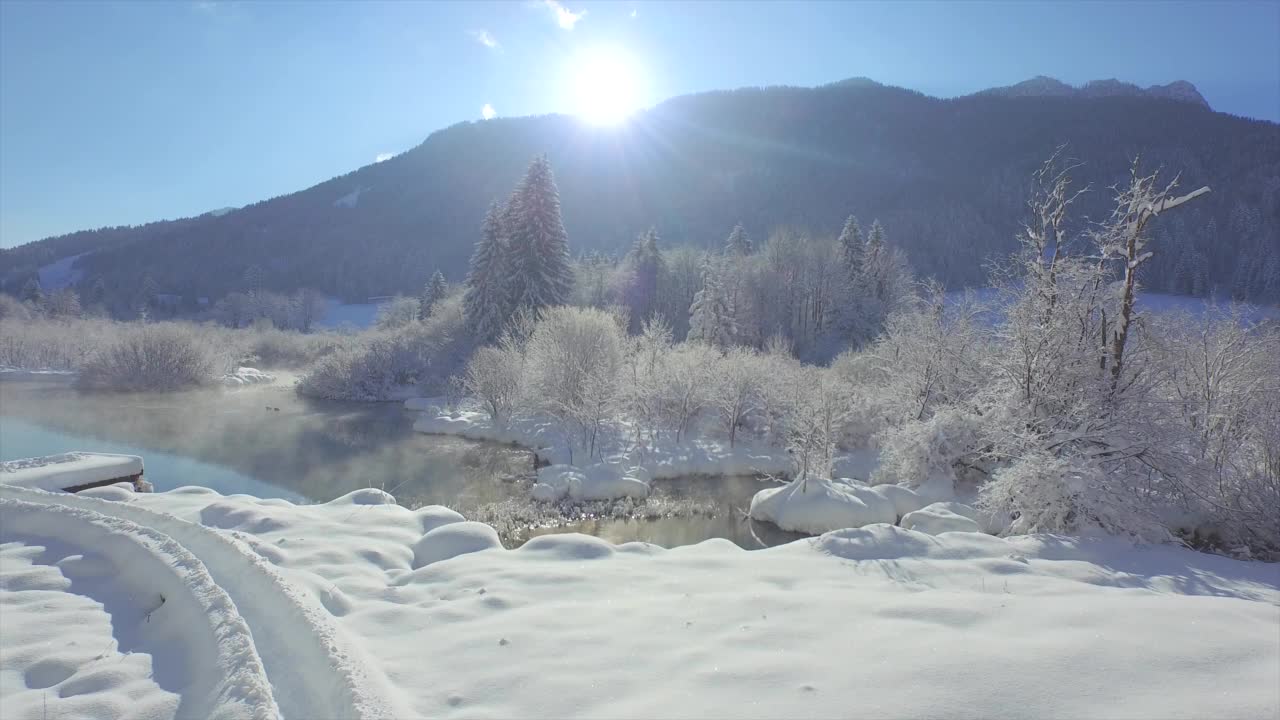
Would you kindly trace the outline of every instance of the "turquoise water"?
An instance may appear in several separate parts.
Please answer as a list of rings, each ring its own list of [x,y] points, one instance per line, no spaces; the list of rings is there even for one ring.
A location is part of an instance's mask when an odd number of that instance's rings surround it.
[[[0,416],[0,460],[56,454],[76,449],[144,456],[145,477],[154,484],[157,491],[163,491],[186,485],[200,485],[212,488],[223,494],[246,494],[267,498],[282,498],[299,503],[309,501],[302,494],[264,482],[231,469],[193,459],[119,442],[89,438],[48,429],[17,418]]]

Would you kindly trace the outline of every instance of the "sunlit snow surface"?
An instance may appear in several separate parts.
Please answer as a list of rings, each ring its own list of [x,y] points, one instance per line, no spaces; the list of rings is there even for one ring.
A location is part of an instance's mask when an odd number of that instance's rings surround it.
[[[379,490],[360,490],[324,505],[304,506],[190,488],[147,496],[113,488],[93,492],[110,500],[3,487],[0,505],[21,501],[79,508],[121,533],[143,524],[201,560],[210,579],[233,601],[253,637],[254,653],[239,653],[246,665],[260,658],[276,704],[285,716],[605,718],[624,717],[1275,717],[1280,710],[1280,579],[1277,566],[1236,561],[1171,547],[1135,547],[1118,540],[1030,536],[1005,540],[973,532],[931,535],[879,524],[748,553],[723,540],[669,550],[636,543],[617,546],[584,535],[539,536],[517,550],[503,550],[485,528],[439,506],[408,511]],[[58,717],[73,707],[67,684],[97,671],[93,655],[70,655],[57,674],[30,673],[32,654],[16,655],[6,636],[0,672],[5,717],[43,717]],[[208,694],[222,679],[188,685],[138,672],[98,676],[97,701],[143,697],[150,718],[196,697],[213,697],[217,708],[255,708],[251,667],[231,692]],[[68,642],[90,631],[111,650],[106,625],[78,631],[51,614],[27,613],[22,631],[47,643]],[[3,525],[5,553],[34,553],[33,527]],[[138,543],[121,542],[110,558],[79,560],[81,573],[128,560]],[[191,642],[196,626],[168,638],[188,654],[219,649]],[[5,562],[1,602],[13,609],[12,577],[27,565]],[[112,617],[146,612],[148,599],[110,607]],[[74,515],[55,531],[70,538],[85,534]],[[175,612],[195,601],[175,593]],[[150,623],[167,623],[167,601]],[[191,665],[214,673],[216,658]],[[156,587],[173,585],[157,570]]]

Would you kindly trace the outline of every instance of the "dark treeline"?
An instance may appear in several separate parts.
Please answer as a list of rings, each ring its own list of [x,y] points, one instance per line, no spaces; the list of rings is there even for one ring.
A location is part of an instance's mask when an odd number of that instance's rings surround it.
[[[80,296],[95,295],[112,314],[129,314],[145,281],[188,306],[243,291],[246,269],[262,268],[262,290],[286,295],[305,287],[354,301],[381,295],[420,295],[425,280],[439,269],[451,283],[462,280],[487,207],[503,198],[524,174],[529,157],[545,152],[554,168],[574,253],[624,256],[638,235],[652,227],[666,245],[718,249],[738,222],[749,236],[764,241],[779,228],[802,228],[805,236],[836,237],[849,215],[880,219],[918,274],[954,287],[985,283],[988,261],[1011,253],[1028,194],[1027,179],[1045,156],[1067,141],[1072,154],[1090,161],[1076,172],[1076,183],[1094,188],[1075,206],[1081,223],[1103,219],[1111,206],[1110,185],[1124,181],[1132,159],[1140,154],[1145,167],[1179,168],[1186,186],[1210,185],[1214,191],[1205,201],[1160,225],[1161,244],[1176,249],[1150,264],[1143,282],[1152,290],[1274,302],[1280,299],[1280,126],[1213,112],[1197,104],[1150,97],[1004,97],[988,95],[945,100],[862,81],[810,88],[745,89],[676,98],[637,116],[624,128],[592,129],[565,115],[462,123],[438,132],[405,154],[296,193],[218,215],[76,233],[0,252],[0,283],[15,296],[41,266],[76,253]]]

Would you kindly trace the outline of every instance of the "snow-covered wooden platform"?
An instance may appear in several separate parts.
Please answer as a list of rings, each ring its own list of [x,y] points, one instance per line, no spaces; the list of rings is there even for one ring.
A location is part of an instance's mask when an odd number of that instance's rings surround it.
[[[47,456],[0,462],[0,484],[12,485],[49,491],[66,491],[71,492],[123,482],[130,482],[139,490],[144,489],[143,472],[143,460],[140,456],[77,451]]]

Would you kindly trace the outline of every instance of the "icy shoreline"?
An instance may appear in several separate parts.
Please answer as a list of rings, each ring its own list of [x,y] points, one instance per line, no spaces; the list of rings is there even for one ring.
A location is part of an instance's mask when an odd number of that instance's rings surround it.
[[[380,490],[361,490],[324,504],[303,506],[194,488],[147,495],[116,487],[89,491],[95,498],[0,487],[0,502],[38,504],[72,516],[94,513],[120,532],[163,536],[197,559],[242,614],[276,703],[285,716],[611,718],[715,716],[751,717],[842,716],[852,707],[869,715],[901,717],[1268,717],[1280,712],[1280,648],[1273,639],[1280,606],[1280,567],[1207,555],[1172,546],[1136,546],[1114,538],[1081,539],[1047,535],[1000,538],[969,532],[922,533],[880,523],[750,552],[720,540],[668,550],[641,543],[618,545],[576,534],[539,536],[517,550],[501,549],[492,530],[437,505],[409,511]],[[4,706],[21,708],[14,717],[39,717],[47,695],[49,714],[126,702],[137,686],[108,675],[81,695],[63,689],[82,686],[100,664],[88,658],[67,665],[66,677],[42,688],[5,686]],[[4,646],[0,672],[39,680],[30,656]],[[5,522],[0,547],[39,547],[42,535]],[[7,609],[27,602],[21,582],[5,568],[0,598]],[[51,614],[27,618],[55,644],[71,630]],[[150,622],[165,624],[188,603],[169,595]],[[99,563],[87,552],[77,566],[82,577]],[[154,610],[141,601],[112,610],[124,613]],[[131,561],[127,542],[115,550],[117,563]],[[195,685],[163,689],[192,695]],[[268,711],[227,716],[268,717]]]

